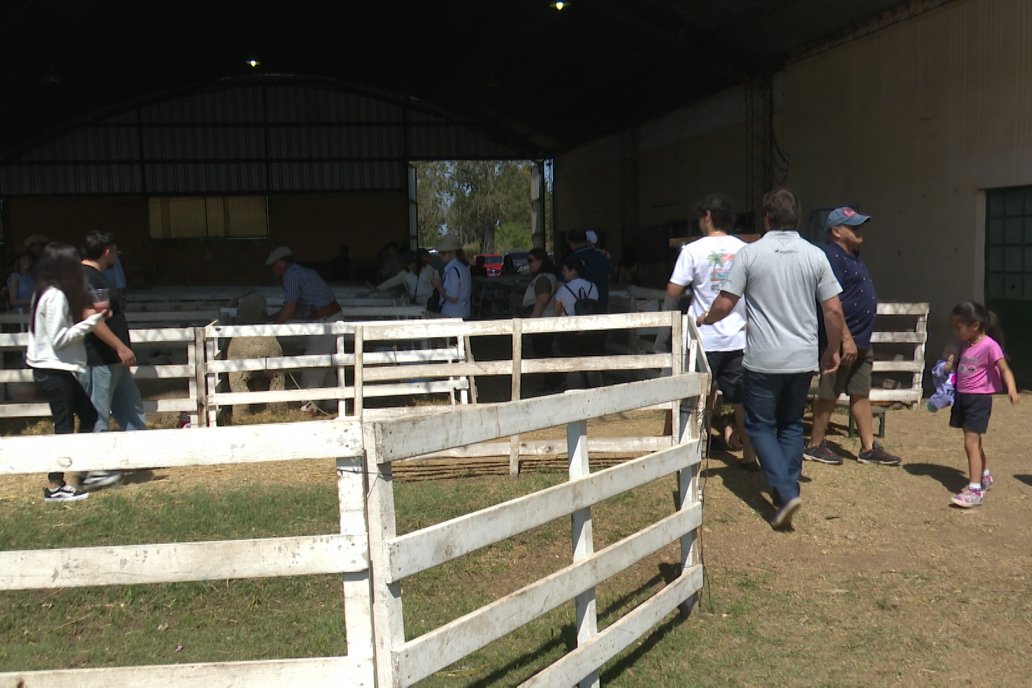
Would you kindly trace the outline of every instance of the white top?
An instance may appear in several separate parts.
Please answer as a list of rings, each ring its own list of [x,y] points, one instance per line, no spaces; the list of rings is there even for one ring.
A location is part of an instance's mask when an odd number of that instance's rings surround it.
[[[578,277],[566,283],[559,285],[554,296],[554,300],[562,305],[562,316],[571,316],[575,315],[575,304],[583,291],[583,298],[597,301],[599,297],[599,292],[595,284],[585,279]]]
[[[795,230],[773,230],[767,232],[760,240],[743,248],[737,257],[723,289],[729,293],[747,298],[748,327],[743,366],[748,370],[763,373],[799,373],[817,370],[819,362],[817,305],[842,292],[824,251],[800,237]]]
[[[413,303],[419,305],[425,305],[434,289],[431,283],[431,276],[435,273],[435,269],[430,265],[424,264],[416,279],[414,291],[412,295]]]
[[[376,286],[376,291],[385,291],[398,286],[402,286],[408,299],[412,302],[414,299],[418,276],[406,269],[399,272]]]
[[[728,276],[737,254],[746,244],[737,237],[726,236],[707,236],[696,240],[682,247],[669,281],[683,287],[691,286],[692,292],[689,313],[693,319],[710,309],[724,282]],[[724,319],[713,325],[701,325],[699,331],[705,351],[739,351],[745,348],[746,305],[744,299],[740,299],[734,310]]]
[[[26,363],[33,368],[64,370],[76,373],[85,373],[87,359],[83,339],[102,319],[102,314],[96,313],[77,323],[73,323],[69,304],[64,292],[55,287],[50,287],[40,296],[34,319],[34,328],[30,328],[28,347],[26,351]]]

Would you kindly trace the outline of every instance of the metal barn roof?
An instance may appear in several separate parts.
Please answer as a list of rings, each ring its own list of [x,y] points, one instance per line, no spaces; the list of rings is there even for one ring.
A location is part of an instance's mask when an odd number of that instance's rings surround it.
[[[186,0],[174,3],[133,3],[115,0],[74,3],[61,0],[23,0],[0,5],[0,80],[4,96],[0,114],[0,159],[11,159],[63,128],[133,108],[143,102],[203,88],[225,79],[263,77],[313,79],[391,94],[408,101],[441,108],[533,156],[551,155],[691,103],[730,86],[771,73],[800,52],[902,19],[944,0],[570,0],[563,11],[553,9],[549,0],[462,1],[456,0],[394,0],[390,2],[312,2],[272,4]],[[261,62],[255,68],[244,63],[251,57]]]

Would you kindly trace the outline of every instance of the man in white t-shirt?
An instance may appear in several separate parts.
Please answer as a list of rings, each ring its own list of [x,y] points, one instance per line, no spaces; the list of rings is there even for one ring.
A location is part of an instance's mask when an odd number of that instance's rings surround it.
[[[698,227],[704,236],[682,247],[668,284],[664,310],[675,310],[685,288],[691,288],[691,302],[689,313],[693,320],[709,310],[730,270],[737,252],[747,244],[729,233],[734,227],[735,215],[727,198],[719,194],[710,194],[697,203]],[[743,459],[740,465],[750,470],[760,469],[745,429],[740,389],[743,372],[742,363],[745,346],[745,300],[741,299],[730,315],[716,324],[699,326],[702,342],[715,384],[711,404],[715,401],[717,388],[723,394],[724,400],[735,407],[735,421],[743,446]],[[730,436],[726,434],[725,441],[730,440]]]

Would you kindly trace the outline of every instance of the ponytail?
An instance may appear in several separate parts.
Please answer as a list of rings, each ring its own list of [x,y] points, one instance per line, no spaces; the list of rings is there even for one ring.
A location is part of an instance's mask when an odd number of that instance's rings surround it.
[[[962,323],[969,326],[977,324],[981,332],[995,340],[1004,349],[1004,334],[998,316],[981,304],[974,302],[962,302],[953,308],[951,316],[958,318]]]
[[[1003,350],[1004,347],[1004,334],[998,317],[993,311],[987,310],[985,320],[983,324],[983,332],[997,342]]]

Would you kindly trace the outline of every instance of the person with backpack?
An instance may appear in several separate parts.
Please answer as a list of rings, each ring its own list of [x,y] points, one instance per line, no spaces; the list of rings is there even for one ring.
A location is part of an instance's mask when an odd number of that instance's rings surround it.
[[[564,283],[557,287],[554,297],[555,316],[564,317],[595,314],[599,312],[599,290],[597,285],[581,276],[585,270],[585,263],[575,254],[569,254],[563,260],[561,270]],[[559,350],[564,357],[601,356],[605,353],[605,331],[566,332],[557,334]],[[601,372],[595,371],[586,372],[573,371],[567,374],[567,389],[602,386]]]

